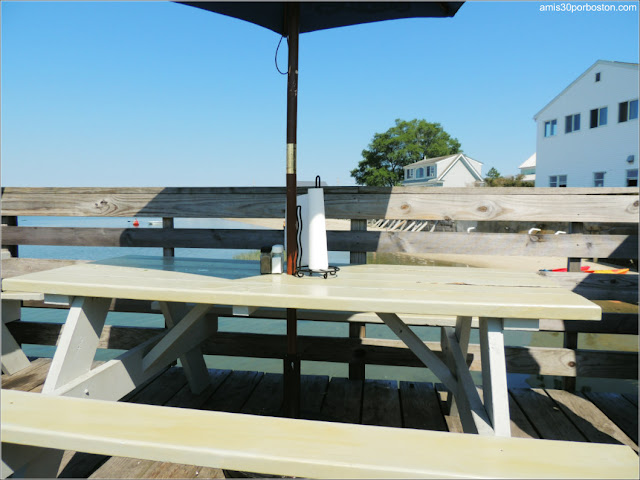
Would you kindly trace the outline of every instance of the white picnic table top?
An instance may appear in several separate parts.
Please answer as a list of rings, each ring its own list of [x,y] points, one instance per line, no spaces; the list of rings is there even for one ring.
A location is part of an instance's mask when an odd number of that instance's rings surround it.
[[[7,292],[18,291],[60,295],[226,305],[407,314],[426,314],[530,319],[597,320],[601,319],[601,307],[535,273],[457,267],[405,266],[372,264],[343,266],[335,277],[295,277],[287,275],[259,275],[259,262],[249,261],[139,256],[125,256],[106,260],[80,264],[4,279],[2,289]]]

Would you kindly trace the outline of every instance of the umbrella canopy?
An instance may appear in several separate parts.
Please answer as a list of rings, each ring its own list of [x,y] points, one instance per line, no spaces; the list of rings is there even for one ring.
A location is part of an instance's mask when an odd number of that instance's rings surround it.
[[[345,26],[395,19],[421,17],[452,17],[458,10],[464,2],[299,2],[300,19],[299,24],[299,33],[303,33]],[[257,24],[282,35],[288,35],[285,9],[293,2],[208,2],[179,2]]]
[[[250,22],[262,26],[288,38],[287,129],[286,187],[287,185],[286,212],[287,274],[295,274],[297,259],[296,222],[296,202],[297,181],[296,174],[298,67],[298,41],[300,33],[386,20],[417,17],[451,17],[458,11],[463,2],[270,2],[208,2],[178,2]],[[297,347],[297,315],[295,309],[287,309],[287,354],[284,359],[285,410],[290,416],[297,417],[299,413],[300,389],[300,360]]]

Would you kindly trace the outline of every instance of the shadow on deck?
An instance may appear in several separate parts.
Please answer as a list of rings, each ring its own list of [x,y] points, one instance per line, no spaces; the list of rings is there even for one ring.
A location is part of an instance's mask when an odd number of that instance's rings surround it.
[[[359,381],[336,377],[302,375],[301,418],[305,419],[457,432],[462,432],[459,420],[446,413],[447,392],[440,385],[428,383],[380,380]],[[537,438],[583,442],[627,444],[638,453],[638,396],[629,394],[599,393],[571,393],[559,390],[541,389],[510,389],[511,430],[514,437]],[[283,378],[281,374],[210,369],[211,384],[202,394],[192,395],[181,367],[172,367],[122,400],[129,402],[260,415],[283,416]],[[67,451],[57,476],[71,478],[223,478],[234,473],[211,468],[88,454]],[[35,359],[28,368],[12,376],[2,376],[2,388],[40,392],[50,365],[51,359]]]

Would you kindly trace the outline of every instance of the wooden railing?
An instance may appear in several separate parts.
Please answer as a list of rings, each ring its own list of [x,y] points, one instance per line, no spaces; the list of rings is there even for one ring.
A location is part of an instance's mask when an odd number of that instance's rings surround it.
[[[580,258],[615,259],[637,259],[638,255],[638,190],[634,188],[560,188],[393,188],[325,187],[326,218],[350,220],[350,230],[327,231],[329,251],[349,251],[352,264],[366,261],[366,252],[420,253],[550,257],[567,257],[569,273],[540,273],[590,299],[619,301],[634,304],[638,303],[638,275],[591,274],[579,272]],[[283,241],[283,229],[194,229],[174,228],[175,218],[284,218],[285,188],[2,188],[3,278],[72,263],[77,260],[30,259],[19,256],[20,245],[162,247],[165,255],[173,255],[173,248],[255,249]],[[565,348],[507,347],[507,367],[510,372],[577,377],[637,378],[638,353],[577,350],[578,333],[638,334],[638,314],[604,313],[602,322],[569,322],[542,320],[542,331],[564,332]],[[302,319],[350,322],[349,338],[301,337],[301,359],[350,363],[350,376],[363,377],[365,364],[418,366],[418,362],[399,341],[366,338],[365,324],[380,322],[372,315],[319,315],[313,312],[301,312]],[[284,336],[223,332],[203,347],[206,354],[271,358],[283,358],[286,348]],[[162,217],[164,228],[96,228],[20,226],[18,216],[97,217]],[[476,232],[367,231],[367,219],[437,220],[477,222]],[[55,345],[61,326],[14,322],[8,325],[18,342]],[[155,334],[154,329],[127,327],[106,327],[102,339],[104,348],[127,348]],[[118,311],[153,312],[150,303],[118,300],[111,308]],[[485,232],[484,226],[498,222],[517,222],[516,233]],[[566,234],[545,233],[551,225],[566,225]],[[451,325],[453,318],[430,319],[430,325]],[[470,348],[471,369],[479,369],[479,357]],[[279,311],[261,311],[263,318],[282,318]],[[46,306],[32,300],[24,306]],[[528,233],[534,226],[542,231]]]

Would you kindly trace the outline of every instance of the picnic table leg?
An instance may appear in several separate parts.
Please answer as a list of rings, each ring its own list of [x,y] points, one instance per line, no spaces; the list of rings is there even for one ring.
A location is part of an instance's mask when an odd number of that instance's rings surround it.
[[[482,368],[484,404],[497,436],[511,437],[507,381],[503,331],[503,320],[498,318],[479,318],[480,332],[480,343]]]
[[[57,388],[91,370],[91,366],[94,359],[111,300],[107,298],[75,297],[73,301],[52,361],[51,366],[43,387],[42,393],[51,393]]]
[[[2,339],[1,346],[1,364],[2,372],[6,374],[11,375],[29,366],[30,362],[19,345],[6,326],[5,323],[15,320],[19,320],[19,315],[20,301],[10,301],[11,304],[16,303],[18,310],[18,317],[14,318],[5,313],[9,307],[5,308],[5,303],[8,301],[2,300],[2,306],[3,310],[2,315],[2,331],[1,335]]]
[[[195,394],[200,393],[210,385],[210,379],[208,371],[200,346],[197,346],[179,357],[191,390]],[[165,319],[167,328],[173,328],[179,321],[185,317],[189,310],[185,303],[164,302],[160,302],[160,307]],[[216,331],[218,318],[207,318],[206,321],[216,322]]]
[[[61,450],[17,444],[2,443],[2,467],[1,478],[4,479],[10,475],[14,478],[56,478],[62,459],[64,452]]]

